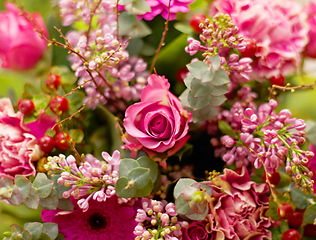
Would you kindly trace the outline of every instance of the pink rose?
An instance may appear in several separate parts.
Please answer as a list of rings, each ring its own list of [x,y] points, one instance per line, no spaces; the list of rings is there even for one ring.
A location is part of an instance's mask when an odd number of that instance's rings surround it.
[[[211,235],[207,232],[206,228],[206,224],[204,222],[194,221],[189,224],[188,228],[184,228],[183,231],[183,240],[212,240]]]
[[[0,12],[0,59],[2,63],[2,67],[5,68],[17,70],[24,70],[32,68],[42,57],[47,46],[47,44],[34,29],[33,25],[25,16],[21,15],[19,10],[11,3],[8,2],[5,4],[7,11]],[[37,28],[43,30],[46,37],[48,37],[47,31],[42,18],[37,12],[33,14],[29,14]]]
[[[141,94],[141,102],[136,103],[128,107],[125,114],[124,125],[126,132],[126,137],[122,140],[127,144],[123,147],[132,150],[132,156],[135,157],[138,150],[142,149],[152,156],[158,153],[165,158],[171,155],[180,149],[188,139],[187,133],[189,128],[188,124],[192,119],[192,114],[185,110],[177,97],[172,94],[169,90],[170,85],[167,79],[157,75],[153,74],[148,77],[148,84],[143,90]]]
[[[209,184],[212,188],[212,195],[214,207],[216,213],[215,217],[211,212],[207,217],[209,221],[210,231],[221,231],[227,239],[235,240],[244,239],[253,239],[262,240],[267,238],[271,238],[271,232],[268,230],[272,223],[271,219],[265,215],[266,212],[269,207],[269,199],[266,194],[269,190],[268,184],[258,184],[250,180],[248,172],[244,166],[240,174],[228,169],[224,169],[224,174],[217,177]]]
[[[25,125],[23,121],[23,115],[21,112],[15,113],[9,98],[2,98],[0,101],[0,177],[5,176],[13,178],[17,174],[26,176],[35,175],[35,169],[32,161],[39,160],[43,153],[37,144],[39,139],[45,134],[46,130],[54,125],[56,121],[56,117],[51,117],[43,112],[35,122]]]
[[[307,45],[305,50],[306,56],[313,58],[316,58],[316,3],[311,1],[305,9],[306,14],[307,12],[308,17],[307,21],[309,26],[309,30],[308,34],[309,38],[309,41]]]

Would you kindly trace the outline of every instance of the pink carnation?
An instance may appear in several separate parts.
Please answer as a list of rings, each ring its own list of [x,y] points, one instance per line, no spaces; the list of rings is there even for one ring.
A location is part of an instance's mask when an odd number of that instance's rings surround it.
[[[307,21],[309,26],[309,30],[308,34],[309,38],[309,41],[306,47],[305,52],[308,57],[316,58],[316,3],[314,2],[310,2],[308,6],[305,8],[305,12],[306,12],[308,16],[308,20]]]
[[[144,19],[149,21],[153,20],[153,18],[160,14],[166,19],[167,19],[168,15],[168,11],[169,1],[170,3],[170,13],[169,20],[175,20],[176,18],[176,13],[181,12],[186,12],[190,11],[188,5],[195,1],[193,0],[146,0],[151,9],[151,11],[146,13],[143,15],[139,15],[139,17],[144,18]]]
[[[143,149],[150,155],[157,153],[171,155],[181,148],[189,138],[187,135],[189,128],[189,123],[192,119],[192,114],[185,110],[177,97],[172,94],[169,90],[170,85],[167,79],[157,75],[153,74],[148,77],[148,84],[143,90],[141,94],[141,102],[136,103],[128,107],[125,114],[124,125],[126,132],[126,136],[123,140],[127,144],[123,147],[132,150],[132,156],[135,157],[138,150]]]
[[[2,67],[17,70],[24,70],[32,68],[42,57],[46,49],[47,44],[34,29],[34,26],[25,16],[21,15],[19,10],[11,3],[8,2],[5,4],[7,11],[0,12],[0,59],[2,63]],[[33,23],[36,24],[37,28],[44,31],[44,35],[48,36],[47,31],[42,18],[38,13],[28,15],[33,19]]]
[[[272,223],[270,218],[265,215],[266,212],[269,207],[269,199],[266,194],[269,190],[268,184],[258,184],[250,180],[248,172],[244,166],[240,174],[228,169],[224,169],[224,174],[216,178],[208,184],[212,187],[212,198],[214,198],[214,210],[216,213],[215,217],[211,212],[207,217],[209,221],[210,231],[215,231],[218,235],[220,231],[225,235],[225,239],[237,240],[242,239],[252,239],[261,240],[267,238],[271,238],[271,232],[268,230]]]
[[[215,0],[210,9],[210,15],[214,15],[218,12],[229,14],[236,25],[239,29],[239,34],[243,35],[246,39],[251,39],[256,41],[258,48],[253,65],[253,78],[257,80],[263,80],[279,74],[285,75],[293,72],[300,66],[301,60],[301,54],[307,42],[307,31],[306,16],[302,11],[301,7],[296,3],[290,0],[281,1],[279,0],[241,0],[237,1],[233,0]]]
[[[42,220],[45,222],[53,222],[58,224],[59,232],[65,236],[64,240],[83,240],[90,239],[99,240],[103,239],[110,240],[132,240],[136,237],[133,233],[134,229],[137,224],[135,220],[136,211],[133,207],[127,204],[119,204],[116,197],[112,197],[104,202],[99,202],[95,200],[89,202],[90,206],[86,212],[83,212],[74,201],[74,211],[48,210],[42,210]]]

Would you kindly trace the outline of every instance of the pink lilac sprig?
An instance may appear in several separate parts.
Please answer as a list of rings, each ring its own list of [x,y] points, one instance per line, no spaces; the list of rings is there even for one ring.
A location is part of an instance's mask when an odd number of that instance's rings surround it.
[[[234,163],[238,169],[244,166],[253,166],[259,169],[263,164],[265,169],[270,173],[278,170],[280,166],[285,166],[286,171],[292,178],[298,186],[302,186],[307,191],[311,191],[313,183],[310,179],[313,173],[304,165],[313,157],[313,152],[301,150],[300,146],[305,142],[305,134],[303,131],[306,127],[304,120],[300,119],[292,118],[289,110],[283,109],[277,114],[273,111],[277,107],[277,103],[274,99],[269,102],[261,105],[257,108],[251,107],[244,108],[241,103],[236,102],[230,112],[226,112],[226,121],[228,120],[233,130],[234,134],[222,136],[220,140],[222,145],[218,144],[222,159],[229,165]],[[223,145],[227,149],[223,150]]]
[[[191,37],[188,38],[189,45],[184,50],[191,55],[195,54],[199,51],[203,52],[204,61],[208,62],[211,57],[217,54],[220,56],[221,64],[222,68],[229,74],[231,82],[229,85],[229,90],[233,90],[238,85],[251,80],[249,76],[252,70],[251,64],[252,60],[247,57],[240,58],[238,54],[240,49],[241,50],[245,48],[245,44],[242,36],[238,35],[239,30],[231,20],[228,14],[218,14],[211,19],[205,19],[205,21],[199,24],[202,30],[202,34],[200,34],[200,38],[201,42]]]
[[[60,176],[57,181],[58,184],[71,188],[63,193],[63,197],[66,198],[73,197],[74,199],[78,199],[77,204],[84,212],[88,210],[89,206],[89,200],[92,199],[100,202],[105,201],[109,198],[116,195],[115,186],[119,176],[119,165],[121,161],[119,151],[114,151],[111,157],[107,152],[103,152],[102,156],[105,161],[101,161],[97,159],[90,154],[86,155],[79,167],[77,166],[76,159],[71,155],[66,158],[62,153],[58,156],[48,157],[48,163],[44,166],[48,171],[48,173],[53,175],[60,174]],[[129,200],[124,198],[118,198],[119,203],[127,202]]]
[[[135,228],[134,233],[137,237],[136,236],[135,240],[158,239],[164,239],[175,240],[182,239],[182,229],[188,227],[188,222],[184,221],[179,221],[178,216],[177,218],[178,213],[176,212],[174,203],[168,203],[166,200],[158,201],[146,198],[142,198],[142,208],[138,209],[135,220],[139,223]]]

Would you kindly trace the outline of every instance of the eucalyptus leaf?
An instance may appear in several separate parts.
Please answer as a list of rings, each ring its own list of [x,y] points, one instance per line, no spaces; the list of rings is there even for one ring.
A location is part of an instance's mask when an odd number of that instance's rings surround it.
[[[151,191],[152,192],[154,185],[152,180],[150,178],[147,184],[144,188],[140,189],[136,189],[136,192],[134,196],[137,197],[145,197],[149,195],[150,195]]]
[[[57,191],[53,189],[48,197],[44,198],[41,198],[40,201],[40,206],[46,209],[53,210],[55,210],[58,206],[59,200]]]
[[[210,71],[210,70],[207,65],[207,64],[201,61],[196,61],[187,65],[187,67],[190,73],[194,77],[198,79],[201,79],[203,75],[203,73]]]
[[[148,168],[138,167],[136,168],[131,170],[129,173],[127,178],[128,178],[130,183],[133,183],[136,189],[141,189],[145,187],[150,179],[150,171]]]
[[[219,70],[215,72],[215,74],[214,78],[212,82],[212,84],[216,86],[220,86],[226,84],[230,82],[228,74],[223,69],[219,69]]]
[[[43,224],[38,222],[34,222],[30,223],[26,223],[24,226],[24,230],[27,230],[32,236],[33,240],[39,240],[41,236],[43,229]]]
[[[25,176],[20,175],[16,175],[14,181],[16,186],[20,189],[23,199],[24,200],[29,194],[31,190],[32,184]]]
[[[179,214],[186,215],[191,213],[191,210],[189,205],[187,201],[184,199],[183,194],[180,194],[176,199],[175,204],[176,212]]]
[[[58,224],[54,223],[46,222],[48,223],[43,223],[43,233],[47,234],[51,239],[56,239],[58,235]]]
[[[142,156],[138,158],[137,161],[141,167],[148,168],[150,171],[150,177],[154,183],[157,180],[158,172],[159,171],[158,164],[157,162],[146,156]]]
[[[207,60],[212,63],[212,68],[213,66],[212,70],[216,71],[219,70],[221,65],[219,56],[217,53],[216,55],[212,56]]]
[[[193,79],[191,83],[191,93],[193,96],[194,97],[205,97],[211,94],[212,91],[213,93],[214,87],[211,83],[200,83],[202,82],[198,79]]]
[[[53,188],[53,184],[54,184],[52,180],[47,179],[46,175],[44,174],[39,173],[36,177],[32,185],[33,185],[33,189],[34,187],[38,192],[41,198],[45,198],[49,196]]]
[[[127,13],[129,12],[124,12],[119,15],[119,20],[118,22],[120,27],[119,30],[119,34],[122,35],[129,35],[129,31],[133,28],[137,21],[137,16],[135,14]]]
[[[211,100],[210,101],[210,105],[214,107],[216,106],[216,107],[221,105],[222,104],[226,101],[226,99],[225,95],[221,95],[223,96],[217,96],[219,97],[212,96]]]
[[[188,96],[188,101],[190,105],[193,109],[194,110],[198,110],[203,108],[207,106],[210,102],[212,98],[213,97],[209,95],[205,97],[195,97],[197,98],[193,97],[190,93]]]
[[[134,0],[119,0],[118,4],[121,5],[126,5],[132,2]]]
[[[25,240],[33,240],[33,238],[30,232],[26,230],[23,230],[22,233],[22,239]]]
[[[137,161],[133,159],[129,159],[125,158],[126,159],[122,159],[119,167],[119,177],[127,177],[131,170],[132,170],[136,168],[141,166],[137,163]]]
[[[11,196],[8,200],[10,204],[17,206],[18,206],[22,203],[23,199],[22,193],[21,192],[19,188],[15,186],[14,185],[13,190]]]
[[[211,95],[214,96],[221,96],[229,92],[227,86],[225,85],[221,85],[223,86],[217,86],[213,88],[210,92]]]
[[[116,193],[116,195],[125,198],[130,198],[134,196],[135,196],[136,190],[133,186],[129,186],[129,179],[125,177],[120,177],[116,183],[115,187]]]
[[[209,105],[205,107],[205,108],[191,112],[193,113],[192,119],[194,123],[199,122],[201,121],[210,119],[218,115],[218,109],[217,109]]]
[[[37,190],[33,188],[31,188],[31,191],[29,195],[23,202],[26,207],[32,209],[38,209],[40,198],[40,196]]]
[[[303,216],[303,222],[305,223],[314,224],[316,221],[316,204],[313,204],[306,208],[306,209]]]
[[[198,221],[202,221],[205,220],[206,217],[209,211],[209,208],[207,204],[206,209],[204,212],[205,213],[198,214],[200,213],[194,213],[186,215],[186,217],[192,220]]]
[[[189,186],[190,186],[195,183],[197,183],[196,181],[190,178],[181,178],[177,183],[174,189],[174,193],[173,194],[175,198],[178,198],[181,193],[183,193],[184,187]]]

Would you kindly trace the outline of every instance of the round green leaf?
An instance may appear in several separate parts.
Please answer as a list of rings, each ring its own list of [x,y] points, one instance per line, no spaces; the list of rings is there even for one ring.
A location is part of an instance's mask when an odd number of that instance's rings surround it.
[[[22,194],[23,199],[25,199],[29,194],[31,190],[31,182],[24,176],[20,175],[16,175],[15,177],[15,181],[14,181],[16,186],[19,188]]]
[[[132,186],[128,186],[129,184],[129,180],[125,177],[120,177],[116,183],[115,189],[116,191],[116,195],[125,198],[129,198],[134,197],[134,196],[136,192],[135,188]]]
[[[183,193],[183,191],[184,187],[189,186],[195,183],[198,183],[194,180],[189,178],[181,178],[177,183],[174,189],[174,197],[177,198],[178,198],[181,193]]]
[[[180,214],[186,215],[192,213],[192,212],[189,205],[187,201],[186,202],[183,196],[183,194],[182,194],[180,195],[176,198],[175,204],[176,212]]]
[[[146,156],[142,156],[138,158],[137,161],[141,167],[148,168],[150,171],[150,176],[153,182],[155,182],[157,179],[159,169],[158,167],[158,163],[150,158]]]
[[[43,230],[43,224],[38,222],[33,222],[31,223],[26,223],[24,226],[24,230],[28,231],[32,236],[33,240],[39,240]]]
[[[149,195],[150,195],[151,191],[152,193],[153,187],[154,185],[152,180],[150,178],[147,184],[144,188],[140,189],[136,189],[136,192],[134,196],[137,197],[145,197]]]
[[[141,166],[137,163],[137,161],[133,159],[122,159],[119,167],[119,176],[122,177],[127,177],[131,170],[135,169],[136,168]]]
[[[140,189],[144,188],[147,185],[149,180],[150,180],[150,170],[147,168],[139,167],[130,171],[128,175],[129,182],[134,184],[135,188]]]

